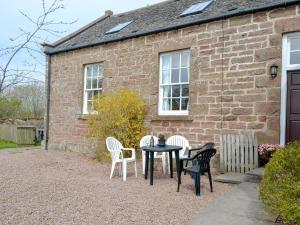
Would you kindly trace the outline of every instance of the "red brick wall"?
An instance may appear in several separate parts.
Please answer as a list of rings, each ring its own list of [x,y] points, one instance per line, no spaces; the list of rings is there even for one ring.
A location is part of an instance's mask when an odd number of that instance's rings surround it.
[[[164,132],[167,136],[181,133],[194,145],[210,141],[219,142],[219,133],[252,133],[257,135],[260,142],[279,142],[280,86],[281,74],[274,80],[270,79],[269,68],[275,62],[279,67],[279,74],[281,70],[282,33],[300,31],[300,18],[298,5],[241,16],[228,19],[157,34],[75,51],[59,54],[52,56],[52,71],[49,144],[53,148],[69,149],[82,152],[93,152],[89,141],[86,137],[87,132],[85,122],[82,118],[83,92],[83,72],[84,64],[103,62],[104,68],[104,92],[112,91],[125,87],[129,87],[137,91],[147,104],[148,111],[146,123],[149,128],[156,133]],[[190,49],[191,55],[190,78],[190,99],[189,116],[172,117],[158,116],[159,54],[163,52],[184,49]]]

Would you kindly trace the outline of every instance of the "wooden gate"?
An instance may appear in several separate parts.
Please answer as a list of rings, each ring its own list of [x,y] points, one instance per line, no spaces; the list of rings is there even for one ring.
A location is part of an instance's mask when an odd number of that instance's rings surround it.
[[[253,135],[242,135],[222,134],[221,137],[220,168],[222,173],[230,172],[245,173],[258,167],[258,163],[257,140]]]

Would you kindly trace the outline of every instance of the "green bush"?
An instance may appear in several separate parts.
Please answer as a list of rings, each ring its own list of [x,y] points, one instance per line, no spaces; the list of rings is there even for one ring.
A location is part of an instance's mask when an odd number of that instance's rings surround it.
[[[104,140],[110,136],[117,138],[125,147],[130,148],[137,148],[140,140],[145,133],[144,121],[145,111],[145,104],[134,91],[128,89],[124,89],[119,91],[101,95],[95,99],[94,104],[94,108],[97,113],[93,114],[88,117],[88,122],[91,136],[96,138],[100,141]],[[102,153],[98,153],[98,157],[103,155],[103,151]],[[106,151],[105,157],[109,156]]]
[[[293,222],[297,225],[300,225],[300,142],[296,142],[290,144],[283,148],[276,151],[276,152],[272,157],[270,161],[266,166],[263,179],[260,188],[260,194],[263,202],[265,206],[271,209],[273,213],[281,216],[284,221],[289,222]]]
[[[15,99],[9,100],[5,98],[1,98],[0,96],[0,119],[9,119],[7,118],[13,119],[18,117],[20,113],[21,109],[21,101]]]

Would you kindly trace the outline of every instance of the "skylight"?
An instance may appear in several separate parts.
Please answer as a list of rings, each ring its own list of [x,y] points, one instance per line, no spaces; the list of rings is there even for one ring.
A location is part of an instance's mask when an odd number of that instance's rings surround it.
[[[213,1],[214,0],[209,0],[211,1],[207,1],[195,4],[191,6],[187,9],[181,14],[179,15],[182,16],[186,16],[200,13],[204,11]]]
[[[109,34],[118,32],[120,31],[133,22],[134,21],[130,21],[128,22],[127,22],[119,24],[111,29],[104,34]]]

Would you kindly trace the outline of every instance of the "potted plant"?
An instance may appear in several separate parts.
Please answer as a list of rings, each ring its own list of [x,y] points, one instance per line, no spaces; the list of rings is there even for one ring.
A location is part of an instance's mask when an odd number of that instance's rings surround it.
[[[280,148],[280,145],[276,144],[260,144],[258,148],[259,158],[259,162],[260,166],[264,166],[265,165],[269,162],[272,157],[272,155],[276,150]]]
[[[164,135],[162,134],[161,133],[158,137],[158,146],[163,147],[165,147],[166,143],[166,140]]]

